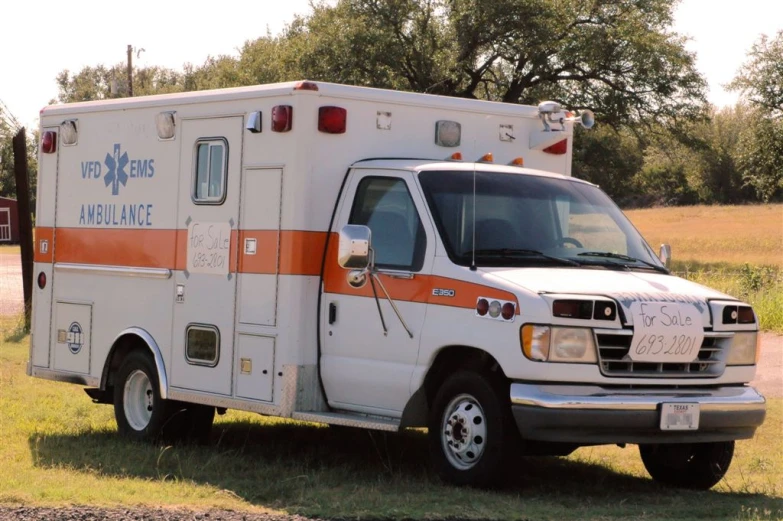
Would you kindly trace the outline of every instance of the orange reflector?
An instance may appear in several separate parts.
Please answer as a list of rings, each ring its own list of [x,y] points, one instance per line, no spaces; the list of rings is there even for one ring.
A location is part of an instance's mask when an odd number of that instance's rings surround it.
[[[449,156],[450,161],[451,160],[461,161],[463,158],[461,152],[456,152]]]
[[[516,166],[520,166],[520,167],[524,166],[524,159],[521,157],[517,157],[510,162],[510,165]]]
[[[479,160],[479,162],[486,162],[490,163],[493,162],[493,154],[491,153],[485,153]]]
[[[316,83],[308,81],[301,81],[295,85],[294,90],[318,91],[319,89]]]

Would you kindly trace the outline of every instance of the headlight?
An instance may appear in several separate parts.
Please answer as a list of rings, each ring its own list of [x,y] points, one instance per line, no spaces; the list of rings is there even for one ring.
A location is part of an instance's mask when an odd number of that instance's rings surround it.
[[[592,330],[585,328],[566,328],[527,324],[522,327],[520,331],[522,348],[526,357],[532,360],[541,361],[578,363],[595,363],[597,359]]]
[[[757,332],[736,332],[732,340],[727,361],[727,365],[753,365],[757,363],[759,347],[759,338]]]

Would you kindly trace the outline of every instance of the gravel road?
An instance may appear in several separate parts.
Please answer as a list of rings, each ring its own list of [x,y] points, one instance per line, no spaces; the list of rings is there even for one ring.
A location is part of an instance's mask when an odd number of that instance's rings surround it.
[[[261,514],[214,510],[199,511],[195,510],[151,508],[140,507],[115,509],[91,507],[51,508],[19,507],[0,507],[0,521],[176,521],[319,521],[314,518],[307,518],[295,515]]]

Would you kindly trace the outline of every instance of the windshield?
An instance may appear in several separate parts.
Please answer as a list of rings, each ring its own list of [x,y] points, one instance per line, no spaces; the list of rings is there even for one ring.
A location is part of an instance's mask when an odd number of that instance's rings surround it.
[[[475,245],[474,240],[474,173],[469,171],[426,171],[418,174],[429,206],[450,258],[459,265],[470,265],[474,255],[477,265],[490,266],[555,264],[562,265],[594,265],[630,267],[663,271],[662,265],[655,254],[621,211],[608,196],[595,186],[567,179],[505,173],[475,172]]]

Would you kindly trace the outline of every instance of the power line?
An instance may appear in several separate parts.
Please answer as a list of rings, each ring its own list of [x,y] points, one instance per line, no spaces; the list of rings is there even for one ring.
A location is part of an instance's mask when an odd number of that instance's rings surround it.
[[[0,116],[3,120],[12,130],[17,131],[23,127],[18,120],[14,116],[8,108],[6,104],[0,98]]]

